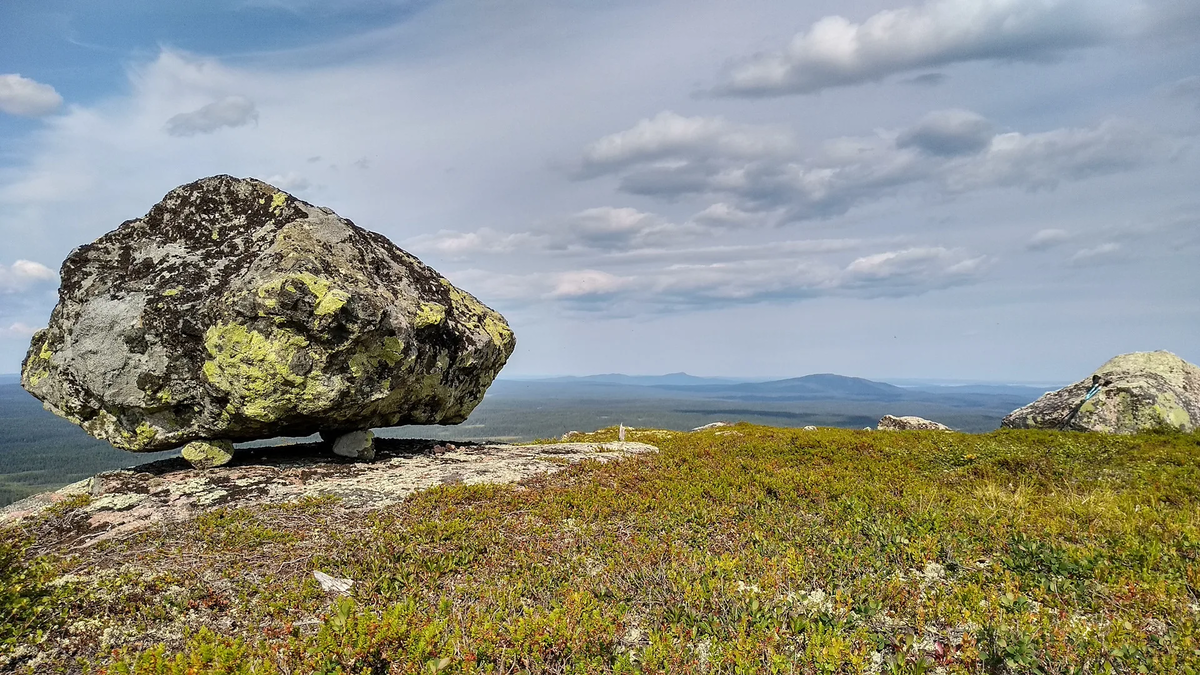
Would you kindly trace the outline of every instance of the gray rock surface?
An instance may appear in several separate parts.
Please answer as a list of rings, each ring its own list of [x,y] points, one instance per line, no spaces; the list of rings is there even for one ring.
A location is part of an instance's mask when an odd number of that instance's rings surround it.
[[[429,441],[412,441],[376,438],[377,457],[374,463],[348,461],[328,454],[325,443],[265,448],[244,448],[219,472],[192,468],[181,459],[162,460],[125,470],[107,472],[52,492],[39,494],[0,509],[0,527],[18,524],[63,501],[85,497],[90,501],[82,510],[83,520],[75,523],[79,546],[89,545],[150,527],[188,519],[213,508],[288,503],[307,498],[335,498],[342,508],[372,510],[398,504],[415,491],[446,484],[514,483],[584,460],[609,461],[659,450],[655,446],[636,442],[591,442],[521,445],[444,445]]]
[[[1048,393],[1032,403],[1010,413],[1002,422],[1003,428],[1059,428],[1084,399],[1093,383],[1093,376],[1108,384],[1101,387],[1098,393],[1080,407],[1064,429],[1123,434],[1164,427],[1190,432],[1200,428],[1200,368],[1167,351],[1129,353],[1115,357],[1099,368],[1093,375],[1060,390]]]
[[[22,368],[22,385],[50,410],[119,448],[137,452],[168,449],[201,439],[248,440],[281,436],[301,436],[324,430],[335,433],[406,424],[453,424],[465,420],[514,349],[514,335],[502,317],[381,236],[260,181],[215,175],[175,189],[147,214],[72,252],[62,266],[59,300],[47,328],[35,333]]]

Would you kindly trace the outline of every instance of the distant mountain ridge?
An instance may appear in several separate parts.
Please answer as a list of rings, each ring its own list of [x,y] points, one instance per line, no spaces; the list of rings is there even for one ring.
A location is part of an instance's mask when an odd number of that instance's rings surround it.
[[[710,384],[696,385],[692,388],[695,393],[718,394],[731,394],[754,397],[801,399],[876,400],[898,400],[906,396],[906,391],[899,387],[862,378],[823,373],[763,382],[747,382],[728,384]],[[657,388],[677,390],[678,386],[657,384]]]
[[[640,386],[687,386],[720,385],[748,382],[752,380],[741,378],[701,377],[688,374],[684,372],[677,372],[660,375],[628,375],[616,373],[579,376],[565,376],[546,378],[537,378],[525,381],[581,383],[618,384]]]

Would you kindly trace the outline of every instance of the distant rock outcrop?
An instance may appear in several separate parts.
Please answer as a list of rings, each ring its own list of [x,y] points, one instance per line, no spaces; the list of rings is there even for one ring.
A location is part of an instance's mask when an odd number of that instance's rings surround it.
[[[143,216],[72,252],[62,266],[60,297],[47,328],[36,333],[22,368],[22,385],[49,409],[117,447],[136,452],[175,448],[193,441],[219,441],[214,445],[192,449],[202,464],[220,464],[224,442],[325,432],[334,435],[402,424],[454,424],[467,418],[512,352],[515,339],[504,318],[383,237],[260,181],[215,175],[175,189]],[[344,442],[344,452],[369,457],[367,438]]]
[[[880,420],[877,427],[878,430],[887,430],[891,431],[900,430],[942,430],[947,431],[951,429],[946,425],[916,416],[899,416],[885,415]]]
[[[1200,368],[1167,351],[1129,353],[1115,357],[1099,368],[1092,376],[1057,391],[1048,393],[1032,403],[1014,411],[1004,418],[1001,427],[1056,429],[1126,434],[1157,428],[1172,428],[1187,432],[1200,428]]]

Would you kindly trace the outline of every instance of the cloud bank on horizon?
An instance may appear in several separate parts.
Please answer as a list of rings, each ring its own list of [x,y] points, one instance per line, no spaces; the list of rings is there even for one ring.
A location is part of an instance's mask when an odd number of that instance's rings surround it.
[[[821,370],[881,377],[925,376],[1041,380],[1071,377],[1122,350],[1169,348],[1197,360],[1200,204],[1189,176],[1200,175],[1193,147],[1200,132],[1200,32],[1200,8],[1182,1],[976,0],[806,5],[757,0],[737,9],[725,3],[666,1],[583,8],[483,7],[458,1],[403,4],[368,15],[363,7],[319,11],[312,5],[184,7],[233,20],[242,12],[280,12],[279,33],[238,40],[237,31],[175,33],[164,17],[118,2],[157,44],[96,44],[80,37],[103,29],[78,10],[71,31],[48,31],[16,72],[0,76],[0,228],[8,261],[0,260],[0,372],[16,370],[30,334],[53,307],[54,266],[73,248],[142,213],[174,186],[217,172],[260,177],[392,238],[510,317],[523,342],[510,368],[518,373],[655,372],[783,376]],[[50,10],[4,8],[0,22],[35,25]],[[55,79],[71,58],[86,78]]]

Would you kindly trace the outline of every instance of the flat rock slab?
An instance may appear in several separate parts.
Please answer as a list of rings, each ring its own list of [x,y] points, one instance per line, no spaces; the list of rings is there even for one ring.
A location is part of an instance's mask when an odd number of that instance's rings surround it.
[[[341,508],[360,509],[379,508],[397,504],[415,491],[445,484],[513,483],[584,460],[608,461],[659,450],[654,446],[637,442],[561,443],[538,445],[456,445],[427,441],[377,439],[377,457],[371,464],[329,456],[327,444],[308,444],[239,450],[230,465],[210,470],[193,469],[183,458],[163,460],[124,470],[106,472],[55,491],[36,495],[0,509],[0,527],[14,525],[64,501],[87,494],[92,500],[81,510],[87,520],[76,524],[79,545],[89,545],[153,525],[187,519],[209,509],[293,502],[303,498],[337,496]]]

